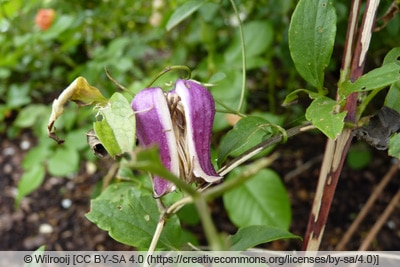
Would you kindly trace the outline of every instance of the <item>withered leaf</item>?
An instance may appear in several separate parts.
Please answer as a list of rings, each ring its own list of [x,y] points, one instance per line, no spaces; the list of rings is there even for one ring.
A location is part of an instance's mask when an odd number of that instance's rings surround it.
[[[396,15],[399,11],[399,6],[398,8],[399,2],[400,1],[394,0],[387,10],[383,16],[377,19],[376,23],[377,25],[380,24],[380,26],[376,26],[373,30],[375,32],[379,31],[386,27],[387,23],[393,19],[394,19]]]
[[[400,130],[400,114],[395,110],[391,108],[385,106],[380,109],[378,113],[370,118],[368,125],[359,128],[354,130],[354,134],[360,139],[364,140],[370,145],[374,147],[379,150],[387,150],[388,146],[391,135]]]
[[[107,157],[108,155],[108,154],[102,143],[100,141],[96,135],[93,129],[90,129],[87,133],[87,142],[95,155],[100,158]]]
[[[52,112],[49,119],[48,126],[48,136],[53,139],[59,144],[64,142],[55,133],[56,129],[54,126],[55,121],[64,113],[64,107],[69,100],[76,102],[79,106],[83,106],[101,104],[105,105],[108,101],[108,99],[104,97],[98,89],[92,86],[82,77],[78,77],[60,94],[58,98],[53,101],[52,108]]]

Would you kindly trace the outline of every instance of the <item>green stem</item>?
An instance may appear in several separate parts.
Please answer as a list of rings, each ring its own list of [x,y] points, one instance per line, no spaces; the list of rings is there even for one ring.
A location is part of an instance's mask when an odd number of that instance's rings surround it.
[[[186,197],[185,197],[177,201],[167,208],[165,211],[166,216],[169,216],[176,213],[184,206],[188,204],[193,203],[193,198],[190,196]]]
[[[232,6],[234,10],[234,12],[238,21],[241,44],[242,64],[242,83],[241,94],[239,104],[237,109],[237,113],[241,111],[244,99],[245,90],[246,84],[246,60],[245,45],[244,34],[241,19],[235,3],[234,0],[230,0]]]
[[[219,185],[211,188],[204,192],[203,195],[207,200],[211,200],[216,198],[220,196],[224,193],[236,187],[241,185],[262,169],[268,166],[278,158],[280,154],[274,153],[270,157],[266,158],[262,158],[253,163],[249,165],[247,170],[245,171],[239,176],[234,179],[230,179],[225,181]]]
[[[171,182],[184,191],[193,197],[197,196],[199,193],[193,188],[188,184],[182,180],[178,177],[173,174],[166,169],[156,168],[158,169],[152,168],[149,171],[153,174],[155,174]]]
[[[226,109],[224,110],[217,110],[217,112],[224,113],[228,113],[235,114],[241,117],[245,117],[248,116],[244,114],[231,108],[227,105],[221,102],[222,101],[215,100],[215,102],[222,106],[222,107]]]
[[[222,176],[226,175],[230,171],[243,163],[259,153],[268,147],[281,142],[286,142],[287,138],[295,135],[302,132],[310,130],[316,128],[309,123],[291,128],[286,131],[282,129],[281,134],[272,136],[272,137],[264,141],[249,149],[237,157],[228,164],[224,165],[219,171],[218,169],[218,174]]]
[[[224,247],[221,239],[220,236],[217,231],[211,217],[210,212],[205,199],[204,196],[200,195],[196,198],[194,203],[198,211],[203,227],[206,237],[210,246],[213,251],[220,251],[224,250]]]
[[[107,68],[105,68],[106,76],[119,88],[124,91],[128,93],[133,97],[136,96],[131,92],[125,87],[113,78]]]
[[[187,72],[187,76],[183,79],[190,79],[191,75],[191,71],[190,68],[184,65],[176,65],[174,66],[166,67],[166,68],[156,75],[154,79],[145,87],[151,87],[151,86],[156,80],[168,72],[172,71],[173,70],[183,70]]]
[[[184,191],[193,197],[195,197],[200,194],[187,183],[178,177],[173,174],[163,166],[160,159],[156,158],[152,159],[152,153],[156,150],[158,151],[157,147],[151,147],[138,152],[136,156],[136,160],[131,167],[141,170],[150,172],[151,174],[159,176],[171,182]]]

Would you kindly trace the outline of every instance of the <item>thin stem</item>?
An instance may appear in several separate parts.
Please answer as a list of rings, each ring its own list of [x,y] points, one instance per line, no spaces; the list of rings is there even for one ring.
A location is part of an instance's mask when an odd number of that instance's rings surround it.
[[[224,113],[230,113],[235,114],[241,117],[245,117],[248,116],[231,108],[227,105],[221,102],[222,101],[215,100],[215,102],[222,106],[222,107],[226,109],[224,110],[217,110],[217,112]]]
[[[106,76],[119,88],[124,91],[128,93],[133,97],[134,97],[134,94],[127,89],[127,88],[122,85],[112,77],[110,73],[107,68],[105,68]]]
[[[193,197],[197,196],[199,193],[193,188],[188,184],[173,174],[169,171],[160,163],[154,162],[146,158],[148,154],[150,149],[157,149],[154,147],[152,147],[137,153],[137,160],[132,166],[133,168],[142,170],[150,172],[151,174],[159,176],[173,183],[179,188],[187,193]]]
[[[103,191],[107,188],[111,181],[115,176],[117,173],[120,166],[120,163],[118,162],[116,162],[112,164],[107,173],[103,178],[103,180],[101,190]]]
[[[210,244],[211,249],[215,251],[220,251],[224,250],[224,247],[221,239],[216,229],[211,217],[210,212],[205,199],[204,196],[200,195],[196,198],[194,203],[198,211],[203,227],[205,234],[209,244]]]
[[[228,164],[222,167],[218,172],[219,175],[223,176],[230,172],[230,171],[243,163],[259,153],[265,149],[273,145],[285,141],[289,137],[291,137],[301,132],[313,129],[315,128],[309,123],[306,124],[299,126],[294,127],[286,131],[286,135],[282,134],[276,135],[270,138],[251,148],[240,155]]]
[[[398,191],[389,204],[386,208],[385,210],[378,220],[371,229],[367,236],[359,248],[359,251],[363,251],[367,250],[370,245],[377,234],[392,213],[394,211],[400,200],[400,190],[398,190]]]
[[[168,171],[157,172],[157,171],[153,169],[151,172],[153,173],[151,174],[156,174],[169,181],[176,185],[179,188],[187,193],[193,197],[194,197],[199,194],[198,193],[198,192],[188,184],[179,178]]]
[[[193,203],[194,199],[190,196],[187,197],[185,197],[177,201],[170,206],[165,210],[165,214],[168,216],[169,216],[178,212],[181,208],[187,204]]]
[[[286,174],[283,179],[286,182],[290,181],[292,178],[297,177],[301,174],[304,173],[310,169],[313,165],[322,161],[323,155],[321,154],[317,156],[306,162],[295,169],[286,173]]]
[[[187,77],[186,75],[185,79],[190,79],[191,75],[191,71],[190,68],[184,65],[176,65],[174,66],[166,67],[166,68],[156,75],[146,87],[151,87],[152,84],[159,78],[168,72],[172,71],[173,70],[183,70],[187,72]]]
[[[157,225],[156,230],[154,234],[150,245],[148,250],[147,255],[151,255],[154,252],[157,245],[158,241],[160,237],[165,224],[165,219],[163,215],[161,215]]]
[[[204,197],[208,200],[214,199],[220,196],[225,192],[243,184],[250,178],[257,173],[262,169],[270,165],[279,157],[279,153],[275,153],[270,156],[266,158],[262,158],[258,160],[253,163],[240,175],[234,179],[230,179],[225,181],[221,184],[213,187],[203,193]]]
[[[378,197],[380,196],[383,190],[392,178],[397,171],[400,165],[400,161],[393,165],[383,178],[375,189],[361,210],[358,214],[356,218],[346,232],[340,242],[336,246],[335,250],[343,250],[351,237],[359,227],[359,226],[368,213]]]
[[[239,104],[237,110],[238,114],[241,111],[244,100],[244,97],[246,85],[246,58],[245,43],[244,34],[239,12],[238,11],[234,0],[230,0],[232,6],[237,19],[239,25],[239,29],[241,44],[242,65],[242,83],[241,94]]]

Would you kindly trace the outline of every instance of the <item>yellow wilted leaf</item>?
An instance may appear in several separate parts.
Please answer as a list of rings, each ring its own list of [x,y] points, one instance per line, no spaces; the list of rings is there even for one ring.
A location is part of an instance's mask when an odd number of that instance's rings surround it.
[[[80,106],[84,106],[96,104],[106,104],[108,101],[108,99],[104,97],[98,89],[92,86],[82,77],[78,77],[60,94],[58,98],[53,101],[52,108],[52,112],[49,119],[48,128],[48,133],[49,137],[60,143],[64,142],[56,135],[55,130],[54,124],[58,117],[62,115],[64,111],[64,107],[69,100],[76,102]]]

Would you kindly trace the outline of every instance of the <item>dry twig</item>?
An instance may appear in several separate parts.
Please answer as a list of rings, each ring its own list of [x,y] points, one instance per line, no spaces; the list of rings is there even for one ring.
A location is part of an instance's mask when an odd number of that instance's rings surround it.
[[[340,242],[336,246],[335,250],[345,250],[347,244],[352,236],[359,227],[361,223],[368,213],[378,197],[380,196],[383,190],[397,171],[400,166],[400,161],[397,161],[397,163],[393,165],[383,178],[378,185],[374,190],[365,204],[349,228],[344,235]]]
[[[389,204],[383,213],[376,222],[362,243],[359,248],[359,251],[363,251],[367,250],[370,245],[377,234],[387,220],[394,210],[400,199],[400,189],[399,189],[395,196],[394,196]]]

